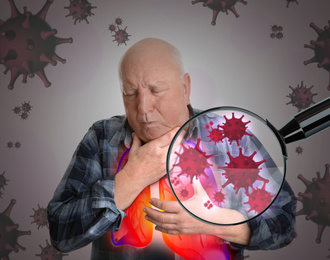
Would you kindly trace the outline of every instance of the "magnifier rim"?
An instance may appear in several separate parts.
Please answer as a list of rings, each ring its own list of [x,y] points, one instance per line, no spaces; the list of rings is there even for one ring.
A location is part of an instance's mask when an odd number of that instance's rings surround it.
[[[281,148],[281,144],[283,144],[283,140],[281,140],[279,135],[276,129],[271,128],[263,118],[256,114],[248,110],[239,107],[231,106],[221,106],[219,107],[214,107],[203,111],[193,116],[186,121],[179,129],[174,136],[172,140],[168,149],[166,163],[166,173],[171,190],[176,199],[184,210],[193,217],[199,220],[204,223],[219,226],[231,226],[243,224],[256,218],[263,214],[274,202],[277,198],[283,186],[285,180],[286,174],[286,162],[287,156],[284,152],[283,149],[280,149],[282,154],[283,160],[283,176],[281,184],[279,189],[273,200],[269,204],[266,208],[256,215],[250,218],[240,222],[234,223],[222,224],[224,223],[216,223],[203,219],[189,211],[182,203],[176,194],[172,186],[170,178],[170,167],[169,165],[171,152],[175,141],[181,132],[190,122],[194,120],[198,117],[216,110],[233,110],[242,112],[250,115],[258,119],[266,125],[271,131],[275,137],[278,141]]]

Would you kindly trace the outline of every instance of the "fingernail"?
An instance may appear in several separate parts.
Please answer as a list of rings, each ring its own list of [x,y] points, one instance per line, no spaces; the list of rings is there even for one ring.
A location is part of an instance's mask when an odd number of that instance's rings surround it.
[[[147,212],[146,207],[144,207],[143,210],[145,212]]]

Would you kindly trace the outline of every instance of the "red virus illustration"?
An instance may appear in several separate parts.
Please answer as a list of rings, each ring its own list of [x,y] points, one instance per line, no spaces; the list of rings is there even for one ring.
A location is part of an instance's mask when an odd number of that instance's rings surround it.
[[[69,254],[64,254],[57,250],[51,245],[50,245],[48,241],[46,239],[46,245],[47,246],[43,247],[40,245],[41,250],[42,250],[40,254],[36,254],[36,256],[38,256],[43,260],[62,260],[63,256],[67,256]]]
[[[322,179],[320,175],[320,171],[315,174],[318,176],[311,181],[306,180],[300,173],[297,177],[304,183],[306,187],[306,191],[303,193],[299,192],[297,199],[303,203],[303,208],[299,212],[295,213],[296,216],[301,215],[307,215],[305,220],[311,220],[317,224],[318,229],[317,234],[316,243],[321,243],[321,238],[324,230],[326,226],[330,226],[330,181],[329,164],[325,164],[325,173]]]
[[[213,10],[213,15],[211,23],[213,26],[216,24],[216,20],[218,15],[220,11],[223,12],[225,12],[228,16],[228,10],[230,10],[238,19],[239,15],[235,8],[236,3],[239,2],[245,5],[247,4],[247,2],[243,0],[194,0],[196,1],[192,1],[192,3],[193,5],[200,2],[203,2],[203,6],[206,7],[206,6]]]
[[[283,225],[284,222],[281,221],[281,219],[277,219],[273,221],[273,222],[270,226],[270,231],[277,235],[276,239],[278,240],[281,235],[286,234],[286,238],[285,237],[284,243],[288,245],[289,244],[293,241],[293,239],[297,238],[297,233],[294,231],[290,233],[289,238],[287,235],[287,231],[292,227],[289,225]]]
[[[298,108],[298,112],[299,112],[303,109],[308,108],[311,104],[315,104],[314,100],[313,102],[313,97],[318,94],[316,93],[312,93],[311,90],[314,86],[309,87],[311,88],[305,88],[307,87],[303,85],[303,81],[302,81],[300,86],[299,87],[299,83],[296,88],[294,88],[290,86],[289,87],[292,91],[292,93],[286,96],[292,100],[289,102],[285,104],[287,105],[292,104],[292,106],[296,106]]]
[[[213,202],[219,204],[217,205],[221,205],[221,203],[223,203],[225,199],[225,195],[221,192],[221,189],[220,191],[216,191],[213,195]]]
[[[185,188],[181,189],[179,192],[179,196],[184,199],[184,198],[188,198],[189,194],[189,191]]]
[[[289,244],[294,240],[292,239],[296,239],[298,236],[297,232],[293,231],[292,233],[291,231],[290,237],[287,237],[284,241],[284,243],[288,245]]]
[[[38,227],[38,228],[46,226],[48,228],[49,228],[48,223],[47,212],[47,208],[40,207],[39,203],[38,205],[38,209],[37,210],[33,209],[34,211],[34,215],[30,216],[31,217],[34,219],[32,223],[31,221],[31,224],[36,223],[36,224]]]
[[[238,141],[241,140],[244,135],[252,136],[252,135],[246,132],[247,127],[246,125],[251,122],[250,121],[246,122],[243,122],[242,119],[245,116],[243,115],[239,118],[235,118],[234,113],[232,113],[232,117],[233,118],[229,119],[225,116],[224,117],[226,121],[221,127],[223,129],[223,133],[225,137],[227,137],[231,145],[231,143],[235,140],[238,146]]]
[[[314,50],[314,53],[316,55],[309,60],[305,61],[304,62],[305,65],[316,62],[318,68],[323,68],[329,72],[330,74],[330,31],[329,26],[325,26],[323,30],[315,25],[316,24],[312,23],[311,22],[310,27],[314,29],[318,35],[318,37],[316,41],[310,41],[310,45],[305,44],[304,47],[307,48]],[[330,79],[329,82],[327,89],[330,91]],[[328,22],[330,26],[330,19]]]
[[[242,204],[246,204],[250,205],[250,209],[246,212],[248,213],[251,211],[256,211],[254,212],[259,213],[268,207],[268,206],[271,202],[273,197],[275,197],[275,195],[271,195],[271,193],[266,191],[265,189],[266,181],[261,189],[253,189],[252,187],[252,191],[250,195],[249,196],[249,201]]]
[[[5,22],[0,19],[0,61],[6,68],[4,72],[6,75],[9,70],[11,71],[11,77],[8,89],[14,89],[14,84],[19,75],[23,75],[23,83],[27,83],[27,75],[31,78],[36,74],[40,77],[46,87],[51,85],[46,76],[43,68],[49,63],[54,66],[56,65],[58,61],[65,63],[66,61],[58,56],[55,52],[56,46],[63,43],[71,43],[73,38],[63,39],[54,36],[57,32],[57,30],[51,28],[45,21],[48,10],[54,0],[48,0],[41,10],[35,16],[30,12],[28,12],[26,7],[24,7],[24,14],[20,13],[13,0],[9,0],[11,8],[11,17]]]
[[[115,19],[115,23],[118,25],[122,25],[123,21],[123,19],[119,17]]]
[[[220,128],[220,126],[218,123],[217,127],[213,127],[213,123],[214,124],[211,120],[208,125],[205,126],[209,133],[210,142],[214,142],[215,146],[218,142],[222,142],[222,140],[224,137],[223,132]]]
[[[280,40],[284,38],[284,35],[282,31],[283,31],[283,27],[282,26],[272,25],[271,28],[271,32],[270,36],[272,39],[276,39]]]
[[[302,154],[304,149],[303,148],[302,146],[297,146],[299,147],[296,147],[295,151],[298,155]]]
[[[6,185],[8,185],[7,183],[9,180],[5,178],[4,173],[5,175],[5,170],[0,176],[0,190],[4,190]]]
[[[288,8],[290,4],[290,3],[294,3],[299,4],[297,0],[286,0],[287,2],[287,6],[286,7]]]
[[[177,175],[178,177],[186,173],[188,178],[189,176],[192,184],[194,176],[197,180],[200,175],[206,176],[204,177],[208,178],[204,171],[212,165],[207,162],[208,159],[214,156],[213,154],[209,155],[206,155],[206,152],[202,152],[200,149],[200,143],[201,139],[199,138],[195,147],[194,148],[190,147],[188,148],[184,146],[185,145],[181,143],[182,149],[183,147],[183,152],[180,154],[176,152],[175,153],[179,158],[180,159],[178,163],[173,165],[173,166],[177,166],[181,168],[181,172]]]
[[[17,241],[19,236],[25,235],[29,235],[32,233],[29,231],[21,231],[17,230],[19,224],[15,224],[10,218],[10,214],[13,207],[16,202],[16,200],[12,199],[10,203],[3,213],[0,213],[0,259],[5,260],[9,260],[9,254],[13,251],[17,253],[20,249],[25,252],[25,248],[20,245],[19,245]]]
[[[72,16],[72,18],[74,21],[74,26],[78,20],[79,22],[79,23],[84,20],[85,20],[88,25],[89,23],[86,17],[94,15],[91,11],[92,9],[96,8],[96,6],[92,6],[87,0],[70,0],[70,6],[64,8],[69,10],[69,14],[64,17]]]
[[[223,174],[227,179],[226,183],[221,186],[224,188],[229,184],[233,184],[237,194],[240,188],[245,189],[245,193],[248,194],[248,188],[250,187],[252,188],[253,183],[257,180],[263,181],[263,182],[268,184],[269,180],[262,178],[259,174],[261,168],[257,168],[265,161],[265,159],[261,161],[257,162],[252,159],[256,155],[256,151],[251,154],[250,156],[246,156],[242,154],[242,148],[239,148],[239,155],[234,158],[229,152],[227,153],[230,159],[230,163],[226,163],[227,167],[217,167],[226,171]]]
[[[115,39],[112,41],[117,42],[118,46],[120,45],[118,44],[123,44],[127,45],[126,42],[126,41],[130,40],[127,38],[132,35],[128,35],[127,31],[126,33],[127,26],[126,25],[125,29],[122,29],[118,26],[122,25],[123,21],[123,19],[118,17],[118,18],[115,19],[115,24],[113,24],[109,25],[109,29],[113,35],[112,35]],[[117,24],[117,29],[116,27]]]
[[[31,107],[30,102],[24,102],[21,106],[17,106],[12,110],[15,112],[13,113],[18,115],[22,118],[21,119],[25,120],[27,119],[32,108],[32,105]]]
[[[204,207],[208,208],[206,209],[210,209],[214,206],[213,205],[209,199],[205,204],[204,202]]]

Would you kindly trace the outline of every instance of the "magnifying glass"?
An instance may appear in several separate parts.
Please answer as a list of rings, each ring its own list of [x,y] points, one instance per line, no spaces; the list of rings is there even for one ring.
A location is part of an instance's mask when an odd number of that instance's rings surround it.
[[[171,143],[168,151],[166,164],[168,180],[173,194],[182,207],[192,216],[206,223],[218,225],[235,225],[244,223],[260,215],[267,210],[275,200],[278,195],[285,180],[287,155],[286,144],[307,138],[330,126],[330,97],[297,114],[278,131],[269,121],[262,118],[256,114],[244,109],[236,107],[217,107],[206,110],[191,118],[178,130]],[[234,217],[238,211],[243,215],[244,219]]]

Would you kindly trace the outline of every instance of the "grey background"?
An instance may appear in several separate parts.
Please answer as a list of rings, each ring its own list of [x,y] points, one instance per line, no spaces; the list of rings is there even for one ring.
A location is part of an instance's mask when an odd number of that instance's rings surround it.
[[[19,76],[13,90],[7,89],[11,74],[0,74],[0,120],[1,124],[0,145],[0,174],[5,171],[4,176],[9,180],[0,200],[0,213],[4,210],[13,198],[17,201],[9,217],[20,226],[18,230],[30,230],[32,235],[19,237],[18,242],[27,250],[9,254],[10,259],[36,259],[49,238],[48,230],[45,226],[38,229],[31,216],[39,206],[46,207],[78,143],[94,121],[124,113],[119,87],[117,68],[120,57],[135,42],[146,37],[157,37],[168,41],[178,47],[184,57],[185,69],[190,73],[192,81],[191,103],[194,107],[203,109],[224,105],[241,107],[252,111],[269,120],[279,129],[298,112],[296,107],[285,104],[291,100],[287,96],[292,92],[288,86],[296,87],[302,80],[307,87],[314,86],[312,92],[317,94],[314,98],[315,103],[329,96],[328,90],[329,74],[326,70],[317,68],[316,63],[304,66],[302,62],[314,56],[314,52],[302,46],[317,38],[317,34],[309,25],[312,21],[320,28],[328,25],[330,4],[328,0],[298,0],[300,4],[292,3],[286,8],[287,1],[249,0],[247,6],[237,2],[236,9],[241,17],[237,18],[232,14],[219,13],[216,26],[211,26],[212,10],[199,3],[193,6],[189,0],[170,1],[150,0],[133,1],[129,0],[92,1],[94,16],[88,17],[89,25],[83,21],[74,25],[71,17],[64,17],[70,12],[63,6],[69,6],[69,1],[56,0],[49,10],[46,20],[51,27],[58,30],[57,38],[73,37],[73,43],[56,46],[56,53],[67,60],[66,64],[59,63],[54,67],[48,65],[45,69],[47,77],[52,83],[51,87],[45,88],[41,80],[36,76],[23,85]],[[329,129],[311,138],[288,145],[287,179],[296,194],[305,190],[303,183],[296,178],[299,173],[311,180],[319,170],[323,176],[326,163],[330,163],[329,152]],[[244,252],[251,259],[326,259],[330,252],[330,227],[325,228],[321,244],[315,244],[317,228],[315,223],[306,220],[300,215],[297,219],[297,237],[292,244],[280,250],[264,252]],[[126,45],[117,45],[107,27],[118,17],[123,18],[123,27],[131,35]],[[15,0],[19,11],[23,12],[24,5],[35,15],[46,1],[33,1]],[[32,108],[28,120],[23,120],[12,112],[15,106],[19,106],[24,102],[30,102]],[[63,259],[89,259],[90,246],[70,253]],[[0,19],[6,21],[11,15],[8,1],[1,0],[0,5]],[[270,38],[271,28],[274,24],[283,26],[284,39],[280,40]],[[20,149],[6,147],[9,141],[22,143]],[[305,149],[299,156],[294,150],[299,144]],[[298,202],[298,210],[302,208],[302,203]],[[1,71],[6,69],[0,65]]]

